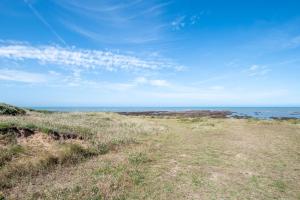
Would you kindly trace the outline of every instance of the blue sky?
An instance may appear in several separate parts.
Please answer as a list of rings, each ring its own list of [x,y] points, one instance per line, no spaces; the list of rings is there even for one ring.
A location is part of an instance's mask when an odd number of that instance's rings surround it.
[[[124,0],[120,1],[88,0],[0,0],[0,101],[23,106],[300,106],[300,2],[295,0],[276,1],[272,0],[233,1],[201,0]]]

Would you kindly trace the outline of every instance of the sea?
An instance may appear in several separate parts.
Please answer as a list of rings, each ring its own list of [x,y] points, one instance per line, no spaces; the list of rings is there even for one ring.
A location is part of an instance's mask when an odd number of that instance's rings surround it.
[[[200,110],[223,111],[229,111],[233,112],[232,116],[248,117],[252,117],[261,119],[282,118],[296,118],[300,119],[300,107],[30,107],[33,109],[45,110],[49,111],[68,112],[127,112],[150,111],[179,111]]]

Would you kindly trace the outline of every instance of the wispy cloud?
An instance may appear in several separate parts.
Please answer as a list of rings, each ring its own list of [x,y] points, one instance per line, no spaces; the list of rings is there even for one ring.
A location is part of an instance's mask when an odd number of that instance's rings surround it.
[[[65,41],[57,32],[47,21],[35,8],[28,0],[24,0],[25,4],[27,4],[29,8],[32,12],[43,25],[45,25],[48,29],[59,41],[60,42],[65,45],[66,45],[66,42]]]
[[[190,17],[190,22],[192,25],[197,24],[200,19],[200,16],[198,15],[194,15]]]
[[[185,27],[186,24],[185,20],[186,16],[181,16],[177,17],[173,22],[172,20],[171,24],[174,30],[179,30]]]
[[[142,12],[142,14],[146,15],[144,14],[146,14],[158,12],[163,8],[169,5],[170,4],[172,3],[170,2],[165,2],[158,4],[151,7]]]
[[[40,83],[45,82],[47,81],[47,77],[45,75],[37,73],[28,72],[20,70],[1,69],[0,70],[0,80],[9,81],[21,82],[28,83]]]
[[[86,38],[106,44],[138,44],[151,43],[164,39],[164,31],[168,26],[163,23],[161,16],[164,12],[164,8],[172,2],[161,2],[134,0],[125,0],[121,2],[101,1],[92,1],[84,2],[76,0],[72,1],[64,0],[54,0],[55,3],[69,15],[65,15],[57,16],[58,19],[64,27]],[[79,24],[81,20],[88,20],[89,23],[85,24]],[[76,20],[78,17],[80,20]]]
[[[146,58],[144,59],[129,55],[121,54],[110,51],[102,51],[86,49],[67,48],[63,48],[58,46],[43,46],[21,45],[8,45],[10,44],[0,46],[0,57],[9,59],[20,60],[35,60],[43,64],[47,64],[48,63],[60,65],[67,66],[79,67],[85,69],[104,69],[112,71],[121,69],[124,70],[158,70],[166,68],[176,69],[181,67],[181,66],[169,61],[163,60],[150,60]]]
[[[295,48],[300,46],[300,35],[296,35],[298,36],[291,37],[284,45],[284,47],[289,48]]]
[[[247,69],[247,73],[250,75],[248,76],[263,76],[270,72],[272,70],[270,69],[266,66],[255,65],[251,65],[253,66],[250,66],[248,70]]]
[[[208,89],[215,90],[223,90],[224,88],[224,86],[216,85],[214,86],[212,86]]]
[[[198,24],[199,21],[201,16],[209,14],[209,12],[207,11],[200,11],[202,12],[192,15],[182,15],[178,16],[171,22],[171,26],[172,26],[174,30],[180,30],[188,26],[192,26]]]
[[[112,34],[104,34],[100,32],[102,31],[92,30],[89,29],[64,20],[61,20],[61,23],[66,27],[72,31],[84,37],[94,41],[99,42],[103,44],[142,44],[154,42],[159,41],[160,37],[157,33],[161,27],[160,26],[156,27],[152,27],[152,31],[148,33],[143,35],[139,34],[134,37],[127,37],[116,39],[114,38]]]

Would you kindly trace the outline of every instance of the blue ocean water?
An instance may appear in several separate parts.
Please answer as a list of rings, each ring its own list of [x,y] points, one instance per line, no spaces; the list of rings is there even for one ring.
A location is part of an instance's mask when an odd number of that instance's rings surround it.
[[[31,107],[34,109],[38,109],[51,111],[70,112],[126,112],[149,111],[181,111],[196,110],[200,110],[229,111],[234,112],[233,115],[254,117],[262,119],[268,119],[272,117],[285,117],[300,118],[300,107]]]

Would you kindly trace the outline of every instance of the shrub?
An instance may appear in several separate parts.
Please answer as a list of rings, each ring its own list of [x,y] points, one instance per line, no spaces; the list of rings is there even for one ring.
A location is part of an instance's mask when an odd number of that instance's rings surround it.
[[[0,115],[14,115],[12,116],[21,115],[25,115],[26,113],[27,112],[23,109],[10,105],[2,103],[0,103]]]

